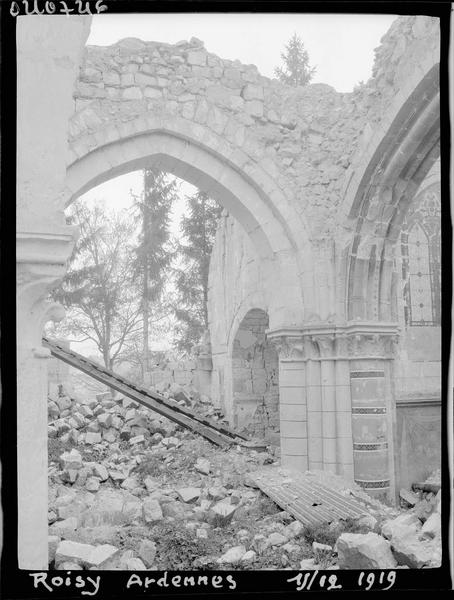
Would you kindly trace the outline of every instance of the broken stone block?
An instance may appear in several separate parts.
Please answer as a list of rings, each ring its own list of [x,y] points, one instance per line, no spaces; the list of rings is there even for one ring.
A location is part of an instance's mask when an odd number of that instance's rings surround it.
[[[59,564],[56,568],[58,570],[72,571],[77,570],[83,570],[83,567],[81,566],[77,563],[69,561],[67,561]]]
[[[109,475],[107,469],[104,465],[97,463],[96,462],[93,466],[93,475],[97,477],[102,481],[106,481],[107,480]]]
[[[157,550],[156,545],[153,541],[149,540],[142,540],[139,546],[138,552],[138,556],[144,563],[148,567],[152,566],[155,559]]]
[[[430,515],[433,511],[433,506],[431,502],[424,499],[415,506],[414,513],[422,522],[425,522]]]
[[[58,406],[61,412],[70,408],[71,406],[71,399],[67,396],[60,396],[55,398],[54,399],[54,400]]]
[[[421,523],[415,513],[403,513],[392,520],[386,521],[381,528],[381,534],[387,539],[391,540],[396,535],[402,535],[406,533],[412,532],[414,533],[421,529]]]
[[[79,474],[79,470],[75,470],[71,469],[73,470],[63,470],[60,476],[61,480],[68,483],[75,483]]]
[[[269,543],[266,537],[262,534],[257,534],[253,536],[252,544],[253,548],[259,553],[263,552],[265,550],[269,547]]]
[[[148,492],[152,492],[156,490],[161,486],[160,482],[156,480],[151,477],[146,477],[144,480],[144,484]]]
[[[48,523],[50,524],[54,523],[57,519],[57,515],[54,510],[49,510],[48,513]]]
[[[57,404],[57,403],[49,399],[48,404],[48,417],[53,420],[58,418],[60,414],[60,409]]]
[[[243,557],[246,553],[246,548],[242,545],[233,547],[228,550],[219,558],[215,561],[219,564],[235,564],[241,561]]]
[[[106,442],[111,443],[115,442],[118,436],[118,432],[115,428],[111,427],[111,428],[103,430],[102,435],[103,440],[108,441]]]
[[[288,540],[285,536],[277,532],[272,532],[268,537],[268,541],[269,545],[274,546],[280,546],[286,543]]]
[[[181,442],[175,437],[166,437],[161,439],[161,441],[163,445],[169,448],[176,447],[180,446]]]
[[[176,519],[183,519],[185,516],[187,511],[190,510],[187,505],[182,502],[178,501],[173,501],[169,502],[163,502],[161,506],[164,517],[172,517]]]
[[[96,477],[89,477],[85,483],[85,487],[88,491],[92,492],[96,492],[99,490],[100,486],[100,480]]]
[[[312,548],[314,552],[332,552],[333,549],[332,546],[325,544],[319,543],[315,541],[312,544]]]
[[[97,420],[99,424],[102,428],[106,429],[110,428],[112,421],[112,415],[109,413],[102,413],[97,416]]]
[[[131,421],[136,418],[136,416],[137,412],[135,408],[132,408],[128,410],[127,411],[125,414],[125,421]]]
[[[79,411],[82,416],[90,418],[93,416],[93,412],[88,406],[84,404],[85,405],[80,406]]]
[[[358,519],[357,524],[362,527],[364,527],[370,530],[374,530],[377,524],[377,520],[373,515],[367,514],[362,516]]]
[[[208,516],[208,522],[213,525],[218,526],[223,526],[229,523],[232,519],[237,507],[226,502],[219,502],[210,508]]]
[[[73,448],[70,452],[64,452],[60,457],[60,464],[63,469],[70,469],[75,470],[83,468],[83,463],[81,455],[77,450]]]
[[[120,431],[120,439],[123,440],[129,440],[131,436],[131,431],[129,427],[123,427]]]
[[[257,555],[255,551],[251,550],[249,550],[242,556],[241,561],[242,562],[250,562],[254,561]]]
[[[338,539],[336,545],[338,556],[339,567],[342,569],[391,569],[395,567],[397,563],[391,551],[390,544],[383,537],[371,532],[366,534],[343,533]]]
[[[430,539],[441,535],[441,516],[439,512],[435,512],[431,514],[422,527],[420,537],[420,539]]]
[[[116,482],[124,481],[126,479],[127,475],[121,471],[117,470],[109,470],[109,475],[112,480]]]
[[[54,561],[56,553],[57,548],[61,540],[59,536],[53,535],[49,535],[48,538],[48,564],[52,563]]]
[[[157,499],[151,498],[145,498],[143,502],[143,514],[145,522],[152,523],[163,519],[163,510]]]
[[[401,489],[399,493],[400,498],[410,507],[412,507],[416,505],[419,501],[419,496],[413,492],[405,489]]]
[[[129,571],[143,571],[148,569],[146,567],[140,558],[131,558],[124,561],[125,569]]]
[[[91,473],[91,468],[85,467],[84,467],[78,471],[78,473],[76,484],[79,488],[80,487],[84,486],[87,480]]]
[[[120,550],[114,546],[108,544],[104,544],[95,547],[90,556],[90,563],[86,566],[93,567],[96,569],[100,569],[104,566],[106,562],[114,558],[118,554]]]
[[[300,521],[296,520],[284,527],[283,534],[289,539],[291,539],[299,535],[303,532],[304,528],[304,527]]]
[[[88,431],[85,436],[85,443],[90,445],[100,443],[101,441],[101,434],[98,432],[94,432]]]
[[[208,496],[214,500],[221,500],[227,496],[227,490],[223,487],[212,487],[208,488]]]
[[[98,422],[96,421],[92,421],[87,427],[87,432],[91,432],[98,433],[100,432],[101,428]]]
[[[315,562],[315,559],[311,558],[307,559],[304,559],[300,561],[300,569],[304,571],[305,570],[314,570],[318,568],[318,567]]]
[[[421,568],[429,564],[432,557],[432,553],[430,545],[426,542],[420,541],[414,532],[410,532],[403,534],[394,534],[391,543],[394,556],[400,565],[406,565],[410,568]]]
[[[210,471],[210,461],[206,459],[202,458],[198,458],[195,464],[195,470],[196,470],[201,473],[207,475],[209,475]]]
[[[130,446],[145,442],[145,438],[143,434],[131,438],[129,441]]]
[[[55,560],[56,564],[68,561],[81,565],[86,566],[90,563],[90,557],[95,547],[88,544],[83,544],[67,540],[65,540],[60,542],[56,550]]]
[[[201,488],[190,487],[185,488],[181,488],[176,490],[178,494],[182,501],[187,503],[194,502],[200,497],[201,492]]]
[[[137,478],[134,476],[130,476],[132,477],[127,477],[121,484],[121,488],[128,490],[132,490],[136,488],[139,484]]]
[[[123,420],[118,416],[116,415],[112,417],[112,421],[111,426],[117,430],[118,430],[122,427],[123,423]]]

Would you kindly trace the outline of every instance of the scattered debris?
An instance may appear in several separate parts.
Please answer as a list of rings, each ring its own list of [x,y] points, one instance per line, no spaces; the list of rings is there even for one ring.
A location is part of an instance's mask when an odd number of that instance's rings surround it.
[[[51,569],[145,570],[150,569],[305,569],[420,567],[435,566],[441,561],[440,493],[403,490],[407,510],[400,512],[369,497],[362,489],[330,473],[311,471],[296,475],[277,466],[278,450],[273,448],[220,448],[131,400],[98,391],[96,398],[87,393],[75,395],[63,388],[61,392],[64,400],[58,404],[55,397],[49,401],[49,562]],[[213,413],[213,407],[194,398],[186,390],[186,405]]]

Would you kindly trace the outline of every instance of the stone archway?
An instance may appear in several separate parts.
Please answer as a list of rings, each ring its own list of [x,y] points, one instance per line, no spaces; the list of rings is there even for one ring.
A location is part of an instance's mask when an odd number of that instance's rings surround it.
[[[371,134],[368,149],[355,166],[356,171],[347,189],[339,216],[344,230],[349,231],[341,269],[345,269],[344,307],[346,320],[350,327],[357,330],[353,338],[349,369],[352,416],[353,457],[355,480],[368,490],[378,494],[387,490],[394,496],[396,480],[395,451],[396,403],[394,379],[396,375],[396,349],[399,339],[396,304],[396,279],[394,255],[402,224],[420,185],[439,156],[440,122],[438,64],[433,64],[433,57],[429,55],[422,67],[423,77],[419,72],[413,76],[391,106],[385,122],[375,136]]]
[[[284,323],[293,324],[301,320],[304,306],[298,273],[298,263],[293,244],[283,217],[259,184],[225,157],[189,137],[190,133],[197,136],[203,128],[192,128],[186,123],[178,121],[174,123],[174,130],[153,129],[149,118],[146,132],[134,135],[129,133],[137,130],[137,124],[133,124],[119,140],[89,151],[68,167],[66,183],[69,192],[68,203],[92,187],[115,176],[150,165],[154,165],[183,179],[205,191],[227,209],[230,214],[237,219],[251,240],[266,276],[277,283],[268,292],[268,302],[271,322],[277,327]]]

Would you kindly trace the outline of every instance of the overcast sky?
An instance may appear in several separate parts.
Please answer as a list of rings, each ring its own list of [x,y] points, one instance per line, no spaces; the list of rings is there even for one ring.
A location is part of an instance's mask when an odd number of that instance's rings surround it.
[[[113,15],[103,14],[93,17],[88,44],[109,45],[127,37],[171,43],[196,37],[204,41],[206,49],[226,59],[237,59],[246,64],[255,64],[263,75],[273,77],[274,68],[280,64],[280,54],[290,37],[296,32],[302,39],[309,54],[311,63],[318,68],[313,81],[327,83],[341,92],[350,92],[359,81],[365,81],[371,76],[373,52],[397,15],[292,14],[135,14]],[[84,197],[91,202],[102,197],[113,206],[121,207],[130,204],[129,189],[140,194],[141,180],[139,174],[131,173],[101,185],[88,192]],[[173,228],[177,234],[179,216],[184,207],[180,202],[175,208]],[[183,193],[191,193],[192,188],[184,184]]]
[[[225,59],[238,60],[246,64],[255,64],[264,76],[274,77],[274,68],[280,64],[280,53],[295,31],[302,39],[309,54],[311,64],[318,68],[313,83],[327,83],[340,92],[349,92],[361,80],[365,81],[370,77],[373,60],[373,49],[379,45],[380,39],[389,28],[396,15],[298,14],[247,14],[229,13],[189,14],[152,14],[98,15],[93,18],[88,44],[110,45],[125,37],[135,37],[143,40],[174,43],[196,37],[204,41],[206,49]]]

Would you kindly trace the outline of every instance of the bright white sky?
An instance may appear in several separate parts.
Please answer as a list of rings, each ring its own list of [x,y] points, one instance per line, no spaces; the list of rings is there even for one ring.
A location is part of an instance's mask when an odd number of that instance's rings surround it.
[[[295,31],[302,39],[309,54],[311,63],[318,68],[313,81],[327,83],[340,92],[350,92],[359,81],[366,81],[371,75],[374,56],[373,52],[397,15],[293,14],[181,14],[143,14],[103,15],[93,16],[90,34],[86,44],[99,45],[110,45],[126,37],[134,37],[144,40],[174,43],[196,37],[204,41],[206,49],[225,59],[238,59],[245,64],[255,64],[263,75],[273,77],[274,68],[281,64],[280,53]],[[89,191],[84,197],[88,201],[93,202],[103,198],[113,209],[130,205],[130,190],[137,194],[141,192],[141,178],[139,173],[131,173],[105,183]],[[178,223],[184,208],[183,200],[174,207],[173,232],[178,234]],[[191,194],[194,188],[183,182],[181,188],[183,194]]]
[[[203,41],[207,50],[225,59],[238,60],[245,64],[255,64],[263,76],[274,77],[274,68],[282,63],[280,55],[288,41],[295,32],[301,37],[309,54],[311,65],[318,68],[312,83],[327,83],[340,92],[351,92],[360,81],[367,81],[371,75],[374,57],[373,50],[380,44],[380,40],[395,19],[396,15],[299,14],[182,14],[161,14],[133,14],[115,15],[103,14],[93,17],[90,34],[86,44],[103,46],[113,44],[123,38],[133,37],[148,41],[172,43],[196,37]],[[131,205],[130,190],[139,195],[143,187],[141,173],[135,172],[111,180],[87,192],[82,198],[91,204],[101,200],[116,211]],[[185,182],[180,182],[181,198],[175,205],[171,228],[174,235],[178,236],[180,218],[185,209],[184,194],[193,194],[194,188]],[[78,350],[88,353],[89,347]]]
[[[125,37],[135,37],[143,40],[174,43],[196,37],[204,41],[206,49],[224,59],[239,60],[245,64],[255,64],[263,76],[274,77],[274,68],[281,63],[280,55],[291,36],[296,32],[303,40],[312,65],[318,67],[313,83],[327,83],[340,92],[350,92],[359,81],[370,78],[373,61],[373,49],[379,45],[380,39],[389,28],[396,15],[302,14],[252,14],[224,13],[192,14],[152,14],[98,15],[93,18],[88,44],[101,45],[110,45]]]

